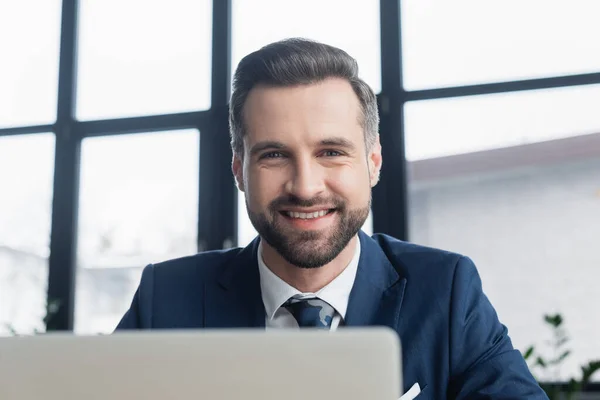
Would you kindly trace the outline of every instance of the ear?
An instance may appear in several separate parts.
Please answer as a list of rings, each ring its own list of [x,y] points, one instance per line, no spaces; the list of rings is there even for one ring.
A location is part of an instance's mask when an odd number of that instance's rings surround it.
[[[378,183],[381,170],[382,166],[382,160],[381,147],[380,143],[379,136],[377,136],[376,141],[369,152],[368,157],[369,175],[370,179],[371,187],[373,187]]]
[[[244,185],[243,172],[243,161],[241,156],[234,153],[232,160],[232,172],[235,178],[238,189],[243,192],[245,191]]]

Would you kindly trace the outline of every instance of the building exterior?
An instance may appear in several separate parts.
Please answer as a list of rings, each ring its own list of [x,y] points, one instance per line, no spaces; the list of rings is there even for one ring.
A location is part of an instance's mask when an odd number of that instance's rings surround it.
[[[543,322],[543,314],[562,313],[573,352],[558,375],[563,378],[580,375],[579,365],[592,359],[600,359],[600,293],[598,287],[600,275],[600,144],[600,133],[552,141],[415,162],[410,165],[410,241],[462,253],[474,259],[482,278],[484,290],[495,306],[501,319],[508,327],[515,346],[523,350],[532,344],[544,346],[545,340],[552,339],[551,332]],[[550,358],[554,354],[547,349],[546,353]]]

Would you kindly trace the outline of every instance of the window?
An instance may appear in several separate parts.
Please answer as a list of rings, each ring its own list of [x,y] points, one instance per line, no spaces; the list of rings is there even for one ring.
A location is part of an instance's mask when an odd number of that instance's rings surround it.
[[[320,41],[341,48],[357,59],[360,69],[359,75],[377,92],[381,91],[379,2],[367,0],[350,1],[344,0],[309,0],[291,3],[287,1],[271,0],[232,0],[232,75],[240,60],[246,55],[269,43],[291,37],[302,37]]]
[[[82,0],[80,7],[77,118],[83,120],[171,113],[206,109],[210,107],[210,81],[212,18],[212,0],[175,0],[167,2],[136,0],[123,1],[115,0],[96,1]]]
[[[600,235],[600,117],[596,111],[600,95],[600,86],[591,86],[430,101],[406,105],[406,133],[410,175],[409,192],[411,241],[465,254],[474,260],[482,277],[484,289],[494,305],[502,322],[506,324],[514,345],[522,351],[534,343],[545,354],[553,354],[544,341],[552,336],[542,320],[544,314],[562,313],[573,352],[556,376],[539,376],[543,380],[554,381],[580,375],[579,365],[600,356],[600,344],[597,339],[600,324],[597,309],[597,285],[600,261],[597,245]]]
[[[58,65],[60,27],[60,0],[25,0],[0,2],[0,35],[3,39],[0,43],[0,52],[2,59],[0,66],[0,128],[23,125],[51,124],[55,121],[57,102]]]
[[[597,40],[600,35],[600,25],[597,21],[597,16],[600,11],[600,3],[594,0],[564,1],[530,0],[526,1],[510,0],[487,2],[476,0],[401,0],[404,86],[409,90],[555,76],[600,71],[600,57]]]
[[[35,135],[11,136],[0,138],[0,233],[0,334],[7,334],[10,326],[20,334],[31,334],[36,329],[41,330],[45,329],[42,322],[45,315],[48,275],[48,265],[54,155],[54,134],[37,134]]]
[[[88,334],[112,332],[129,306],[145,265],[197,253],[197,236],[199,177],[199,133],[195,130],[167,132],[84,139],[82,150],[79,229],[75,332]]]
[[[600,85],[584,86],[453,98],[408,102],[405,107],[406,151],[408,160],[416,160],[537,142],[591,133],[600,132],[600,114],[597,109],[600,102]]]

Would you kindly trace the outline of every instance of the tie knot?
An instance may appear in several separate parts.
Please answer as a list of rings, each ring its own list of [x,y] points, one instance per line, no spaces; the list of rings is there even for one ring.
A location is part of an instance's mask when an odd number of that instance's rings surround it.
[[[331,305],[325,301],[318,298],[304,299],[297,299],[292,297],[282,305],[294,316],[300,327],[313,327],[327,329],[331,326],[332,321],[335,311]]]

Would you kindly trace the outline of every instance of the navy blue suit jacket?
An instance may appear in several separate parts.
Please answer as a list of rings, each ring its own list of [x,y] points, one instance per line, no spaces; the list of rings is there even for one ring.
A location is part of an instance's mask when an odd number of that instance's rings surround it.
[[[344,323],[348,326],[374,325],[392,327],[399,335],[402,346],[404,392],[417,382],[423,390],[418,398],[445,399],[548,399],[530,373],[521,353],[513,348],[505,327],[499,322],[496,312],[484,294],[479,276],[472,261],[461,255],[411,244],[380,234],[370,237],[360,231],[361,256]],[[246,248],[207,252],[146,267],[130,308],[119,323],[117,329],[153,329],[265,327],[265,313],[261,295],[257,258],[258,238]]]

